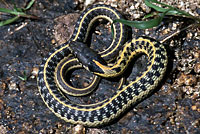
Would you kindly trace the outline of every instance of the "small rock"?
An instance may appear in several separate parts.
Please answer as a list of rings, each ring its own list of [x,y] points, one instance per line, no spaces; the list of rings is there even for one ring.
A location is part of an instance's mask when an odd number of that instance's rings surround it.
[[[8,89],[10,90],[14,90],[19,91],[19,88],[18,88],[16,83],[12,81],[10,81],[10,83],[8,85]]]
[[[192,125],[196,127],[196,128],[200,126],[200,119],[195,120],[192,124]]]
[[[197,111],[197,106],[194,105],[190,108],[195,111],[196,109]]]
[[[5,128],[2,124],[0,127],[0,133],[3,134],[7,134],[7,131],[6,126]]]
[[[26,131],[22,130],[18,132],[16,133],[18,134],[26,134],[28,132]]]
[[[142,3],[141,6],[142,10],[146,12],[147,13],[149,13],[151,11],[151,7],[150,9],[145,3]]]
[[[22,80],[19,84],[20,91],[24,91],[26,88],[24,80],[23,82]]]
[[[193,94],[192,99],[196,99],[200,97],[200,93],[198,92],[194,92],[194,96]]]
[[[53,44],[57,43],[56,42],[55,39],[52,39],[51,42]]]
[[[87,87],[89,84],[90,83],[84,82],[83,85],[83,87]]]
[[[32,74],[31,78],[34,78],[38,75],[39,69],[38,67],[33,67],[32,70],[31,74]]]
[[[73,134],[85,134],[85,127],[82,125],[76,125],[73,129]]]
[[[108,132],[108,130],[99,129],[95,128],[90,128],[88,134],[107,134]]]
[[[191,39],[193,35],[190,31],[187,35],[187,38],[190,39]]]
[[[194,69],[195,74],[196,73],[200,73],[200,63],[196,63],[198,64],[195,64]]]
[[[197,14],[199,14],[200,16],[200,8],[197,8],[196,10]]]
[[[84,6],[87,7],[89,5],[93,4],[95,1],[96,0],[85,0]]]
[[[123,134],[127,134],[127,129],[126,128],[122,128],[121,133]]]
[[[175,23],[173,23],[172,28],[172,30],[176,30],[177,28],[177,24]]]
[[[188,75],[187,75],[183,73],[182,73],[178,79],[177,78],[177,83],[180,85],[184,85],[182,84],[190,86],[192,85],[195,85],[197,82],[197,80],[195,76],[190,74]]]
[[[199,59],[200,57],[200,50],[195,51],[193,52],[194,58]]]
[[[193,93],[194,91],[195,93],[195,88],[194,88],[190,86],[185,86],[182,88],[183,92],[184,92],[189,95]]]
[[[0,82],[0,89],[5,90],[6,88],[6,83],[2,82]]]
[[[1,98],[0,101],[0,112],[4,107],[4,102]]]
[[[193,4],[190,6],[191,10],[194,10],[198,7],[194,4]]]
[[[195,85],[197,81],[196,77],[193,75],[188,75],[185,79],[185,85]]]
[[[163,35],[167,34],[171,31],[170,30],[168,27],[166,30],[165,28],[162,32]]]
[[[6,83],[2,82],[0,82],[0,96],[3,96],[4,94],[4,92],[6,88]]]

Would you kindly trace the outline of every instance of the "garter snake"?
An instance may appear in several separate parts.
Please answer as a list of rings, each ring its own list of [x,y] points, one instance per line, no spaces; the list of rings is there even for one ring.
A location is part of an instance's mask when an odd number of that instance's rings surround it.
[[[103,60],[107,61],[112,58],[117,54],[119,55],[116,61],[113,66],[107,66],[97,58],[92,55],[87,55],[87,48],[85,52],[81,53],[79,51],[84,51],[85,49],[78,46],[83,44],[88,37],[88,33],[91,29],[91,25],[95,22],[96,19],[102,18],[112,22],[112,20],[121,18],[122,17],[120,13],[112,7],[104,5],[94,5],[85,10],[80,16],[75,27],[73,35],[69,41],[57,47],[48,54],[44,59],[40,67],[38,75],[38,83],[39,91],[43,100],[50,110],[54,113],[59,117],[67,122],[75,124],[81,124],[87,126],[97,126],[104,125],[110,122],[115,119],[125,111],[133,105],[137,103],[148,95],[158,84],[161,80],[166,70],[167,62],[167,56],[166,51],[163,45],[155,41],[142,37],[137,38],[127,42],[124,44],[125,39],[124,37],[126,32],[124,31],[124,27],[121,23],[114,24],[114,37],[112,42],[110,46],[98,54],[103,58]],[[63,93],[57,86],[55,74],[56,69],[58,64],[66,57],[73,53],[74,51],[76,56],[83,62],[84,66],[90,70],[94,71],[93,73],[98,75],[103,76],[113,77],[113,74],[120,75],[126,67],[133,57],[141,53],[146,54],[148,58],[147,67],[145,71],[138,78],[129,81],[129,83],[125,84],[118,90],[109,98],[102,101],[98,103],[85,105],[77,104],[72,101],[66,97]],[[119,52],[120,48],[122,50]]]

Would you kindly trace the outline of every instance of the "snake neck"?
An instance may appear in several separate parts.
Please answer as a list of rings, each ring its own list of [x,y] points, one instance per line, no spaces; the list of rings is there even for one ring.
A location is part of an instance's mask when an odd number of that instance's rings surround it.
[[[116,77],[120,75],[125,71],[132,59],[136,56],[141,53],[141,54],[145,54],[149,57],[153,50],[148,48],[154,46],[149,44],[149,40],[145,40],[145,42],[143,38],[137,38],[139,39],[134,39],[131,41],[126,43],[124,46],[123,50],[119,52],[119,56],[117,57],[116,61],[113,66],[107,66],[102,64],[97,61],[93,60],[97,66],[101,69],[103,73],[95,72],[93,73],[95,74],[104,77]]]

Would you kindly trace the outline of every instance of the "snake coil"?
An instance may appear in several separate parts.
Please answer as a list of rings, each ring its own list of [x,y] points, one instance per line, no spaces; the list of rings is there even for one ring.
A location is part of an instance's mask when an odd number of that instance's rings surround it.
[[[122,113],[132,106],[145,97],[156,87],[163,77],[167,64],[167,56],[166,51],[163,45],[155,41],[146,38],[140,37],[132,40],[124,44],[125,38],[124,39],[125,34],[124,25],[118,23],[114,24],[114,37],[112,42],[109,47],[102,51],[98,53],[103,59],[95,58],[91,58],[96,56],[85,55],[88,56],[90,57],[86,59],[81,59],[85,57],[82,53],[78,53],[78,58],[84,62],[85,66],[94,71],[93,73],[100,76],[105,77],[111,77],[122,74],[124,70],[129,63],[133,57],[141,53],[146,54],[148,58],[147,67],[145,71],[137,79],[131,80],[128,84],[124,84],[117,92],[112,95],[112,97],[98,103],[89,105],[80,105],[75,103],[70,100],[63,94],[62,90],[58,87],[56,82],[59,81],[57,77],[55,72],[59,73],[58,65],[63,66],[66,61],[68,66],[71,62],[73,65],[71,66],[82,66],[77,59],[71,59],[71,61],[67,61],[63,60],[71,55],[72,55],[70,45],[73,45],[73,43],[69,45],[71,41],[84,43],[86,39],[87,41],[89,31],[90,31],[93,24],[97,19],[102,18],[112,22],[112,20],[122,18],[122,15],[115,9],[109,6],[103,5],[94,5],[85,10],[80,16],[75,27],[73,35],[69,41],[57,47],[47,55],[44,59],[40,67],[38,75],[38,83],[39,91],[44,102],[50,110],[54,113],[59,117],[67,122],[75,124],[82,124],[86,126],[98,126],[107,124],[118,117]],[[111,58],[117,57],[115,55],[119,55],[116,62],[113,66],[107,66],[104,60],[107,61]]]

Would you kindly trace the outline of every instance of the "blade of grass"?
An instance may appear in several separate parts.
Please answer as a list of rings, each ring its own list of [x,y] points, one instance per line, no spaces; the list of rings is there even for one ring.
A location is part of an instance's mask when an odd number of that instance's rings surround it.
[[[9,9],[1,8],[0,7],[0,12],[7,13],[19,16],[25,16],[26,14],[22,12],[14,11]]]
[[[143,19],[145,19],[158,15],[158,13],[157,12],[153,12],[153,13],[148,14],[143,17]]]
[[[160,6],[165,6],[169,8],[175,8],[171,6],[160,2],[156,0],[145,0],[145,4],[148,5],[152,6],[153,9],[154,6],[159,7],[155,5],[153,4],[150,3],[156,3],[162,5]],[[165,9],[160,7],[158,8],[163,9]]]
[[[168,9],[166,12],[159,14],[160,15],[156,18],[146,21],[132,21],[121,19],[117,19],[113,21],[113,23],[118,22],[119,22],[126,25],[133,27],[135,27],[139,29],[145,29],[152,28],[159,25],[162,21],[164,16],[166,16],[164,15],[172,9]]]
[[[154,9],[159,12],[165,12],[167,9],[157,6],[151,3],[150,0],[145,0],[145,4],[149,7]],[[156,3],[156,2],[155,1],[155,3]]]
[[[169,5],[159,2],[156,0],[145,0],[145,4],[149,7],[154,9],[159,12],[165,12],[170,9],[172,10],[167,12],[169,13],[165,14],[167,15],[178,15],[193,16],[188,13],[184,11],[178,9]],[[156,4],[152,4],[152,3],[156,3],[161,5],[164,6],[169,7],[167,9],[165,8],[160,7],[155,5]]]
[[[11,14],[18,16],[27,18],[38,19],[38,17],[37,16],[29,15],[23,12],[15,11],[9,9],[1,8],[0,7],[0,12]]]
[[[134,27],[140,29],[146,29],[154,27],[158,25],[159,25],[162,20],[161,17],[157,17],[157,18],[146,21],[132,21],[121,19],[117,19],[112,22],[116,23],[114,22],[119,22],[123,24],[127,25],[131,27]]]
[[[35,0],[31,0],[28,4],[26,8],[23,10],[27,10],[31,8],[30,7],[34,4]]]
[[[23,12],[21,8],[17,8],[16,4],[14,4],[13,11],[19,12]]]
[[[25,11],[29,9],[30,9],[30,7],[34,4],[35,0],[31,0],[26,7],[27,8],[17,8],[17,7],[13,0],[12,1],[14,5],[13,10],[8,9],[4,8],[0,8],[0,12],[9,14],[14,15],[15,15],[15,17],[8,19],[4,21],[0,21],[0,26],[3,26],[11,23],[17,20],[18,19],[20,18],[18,17],[22,17],[34,19],[39,19],[38,17],[33,15],[29,15],[24,12]]]
[[[146,29],[154,27],[159,25],[161,22],[163,18],[164,17],[158,17],[156,18],[151,20],[145,21],[131,21],[123,19],[118,19],[114,20],[112,24],[111,25],[111,30],[112,36],[114,36],[113,33],[114,35],[114,31],[113,27],[114,23],[118,22],[129,26],[132,27],[134,27],[140,29]]]
[[[3,26],[11,23],[14,22],[19,19],[19,16],[15,16],[15,17],[8,19],[4,21],[0,21],[0,26]]]
[[[24,71],[23,76],[18,76],[19,79],[23,81],[27,81],[28,77],[26,73],[26,71]]]

